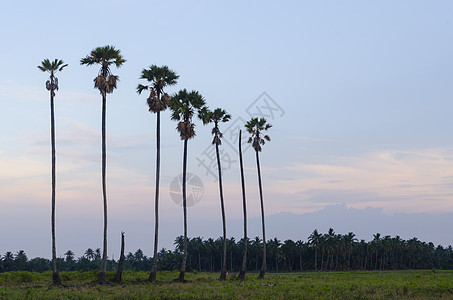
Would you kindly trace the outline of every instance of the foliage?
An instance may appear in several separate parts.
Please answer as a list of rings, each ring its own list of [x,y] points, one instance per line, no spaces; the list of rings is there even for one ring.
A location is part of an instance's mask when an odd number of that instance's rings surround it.
[[[357,241],[353,233],[337,234],[333,229],[326,233],[319,233],[316,229],[306,242],[301,240],[295,241],[289,240],[281,241],[275,238],[267,241],[268,249],[267,265],[270,272],[287,272],[320,270],[324,271],[369,270],[441,269],[453,270],[453,248],[420,241],[415,238],[406,241],[398,236],[393,237],[376,235],[374,239],[368,242],[363,240]],[[194,270],[201,272],[218,272],[221,268],[223,237],[218,239],[196,237],[188,239],[188,254],[187,269],[190,273]],[[51,270],[51,262],[44,258],[34,258],[29,260],[23,250],[16,253],[6,252],[0,259],[0,272],[21,271],[44,272]],[[98,269],[101,263],[101,256],[99,248],[95,250],[88,248],[82,257],[74,258],[71,250],[66,252],[66,258],[58,258],[57,263],[61,271],[92,271]],[[173,270],[180,267],[182,260],[182,248],[184,239],[181,235],[175,239],[175,250],[161,249],[158,254],[158,270]],[[237,240],[230,238],[227,242],[227,271],[236,272],[240,270],[242,259],[243,239]],[[130,252],[125,256],[124,270],[143,271],[149,271],[152,264],[152,258],[145,255],[139,248],[135,253]],[[262,259],[262,240],[258,237],[248,240],[248,252],[247,269],[251,271],[259,271],[259,264]],[[107,271],[114,271],[117,266],[117,262],[113,260],[108,260]],[[317,260],[317,268],[315,268],[315,256]]]

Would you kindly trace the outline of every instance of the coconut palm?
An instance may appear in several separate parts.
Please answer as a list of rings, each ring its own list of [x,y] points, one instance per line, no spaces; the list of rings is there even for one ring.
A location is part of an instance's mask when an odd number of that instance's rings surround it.
[[[58,79],[59,78],[55,77],[55,72],[63,70],[67,65],[61,60],[56,59],[52,61],[48,59],[44,59],[38,67],[41,71],[50,73],[50,78],[46,82],[46,89],[49,90],[50,96],[51,124],[51,150],[52,172],[52,176],[51,209],[51,223],[52,245],[52,253],[53,275],[53,284],[61,284],[61,282],[57,266],[56,252],[55,225],[55,214],[56,192],[56,161],[55,138],[55,126],[54,107],[54,103],[55,91],[59,90],[58,83]]]
[[[98,282],[101,284],[105,283],[106,268],[107,262],[107,207],[106,184],[106,95],[113,92],[113,90],[117,88],[117,83],[119,79],[118,75],[113,75],[111,71],[111,66],[114,65],[119,68],[127,61],[122,56],[119,50],[112,46],[96,47],[90,54],[80,60],[81,65],[85,65],[90,66],[94,64],[98,64],[101,66],[97,76],[94,79],[94,88],[97,88],[100,92],[102,96],[102,184],[103,196],[104,218],[103,245],[103,249],[102,264]]]
[[[260,279],[264,278],[264,275],[266,271],[266,244],[265,231],[264,208],[264,204],[262,192],[261,174],[260,167],[259,158],[259,154],[262,150],[262,145],[264,145],[266,141],[270,141],[270,137],[263,133],[272,127],[272,125],[268,124],[265,118],[253,118],[247,122],[245,126],[248,131],[251,135],[247,143],[251,143],[253,148],[255,149],[257,166],[259,187],[261,209],[262,221],[263,245],[263,260],[262,265],[259,276]]]
[[[319,233],[317,229],[316,228],[308,238],[308,241],[311,246],[315,249],[315,253],[314,264],[315,271],[317,271],[317,258],[318,248],[320,247],[322,235]]]
[[[166,66],[159,67],[154,64],[147,69],[143,69],[140,78],[146,80],[151,84],[147,85],[138,84],[137,91],[140,95],[144,90],[149,90],[150,94],[147,100],[150,112],[156,113],[157,118],[156,125],[156,174],[155,197],[155,229],[154,248],[153,263],[148,281],[152,282],[156,280],[157,272],[158,239],[159,213],[158,215],[159,195],[160,169],[160,112],[166,110],[170,101],[170,96],[163,91],[164,87],[172,85],[175,85],[179,76],[173,71]]]
[[[180,134],[180,138],[184,141],[183,160],[183,180],[182,185],[183,207],[184,229],[184,255],[179,277],[178,280],[181,282],[185,282],[184,277],[186,268],[187,256],[187,213],[186,190],[187,150],[188,140],[194,138],[195,134],[195,130],[194,129],[195,125],[192,121],[194,113],[199,114],[205,105],[205,101],[202,96],[202,95],[195,91],[188,92],[185,88],[172,96],[169,105],[172,112],[172,120],[178,121],[177,130]]]
[[[247,264],[247,248],[248,244],[247,229],[247,220],[246,199],[245,182],[243,166],[242,151],[242,130],[240,130],[239,133],[239,149],[240,167],[241,177],[242,191],[243,205],[244,227],[244,245],[242,263],[240,272],[238,277],[241,281],[245,279],[246,268]]]
[[[219,149],[219,145],[221,145],[221,139],[223,135],[219,128],[219,122],[227,122],[231,119],[231,115],[230,115],[224,110],[220,108],[217,108],[213,111],[211,111],[206,107],[201,110],[200,116],[204,124],[214,123],[214,127],[212,129],[212,133],[214,136],[212,144],[215,145],[219,180],[219,189],[220,195],[221,209],[223,228],[223,262],[221,270],[220,280],[226,280],[226,263],[227,259],[226,252],[227,248],[226,239],[226,226],[225,213],[223,193],[222,178],[221,166]]]

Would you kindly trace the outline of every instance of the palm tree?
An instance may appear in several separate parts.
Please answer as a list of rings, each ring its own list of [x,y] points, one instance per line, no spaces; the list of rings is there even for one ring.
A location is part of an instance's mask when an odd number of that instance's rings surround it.
[[[85,252],[84,254],[87,259],[90,260],[90,261],[94,259],[95,254],[93,250],[94,249],[88,248]]]
[[[354,247],[356,242],[357,242],[357,238],[354,236],[356,236],[353,232],[349,232],[348,234],[344,236],[344,239],[346,246],[348,258],[348,270],[350,269],[351,257],[351,252]]]
[[[264,204],[262,192],[261,173],[260,168],[259,157],[259,153],[262,149],[262,145],[264,145],[266,141],[270,141],[270,137],[268,135],[264,135],[262,131],[266,131],[273,126],[268,124],[265,118],[253,118],[247,122],[245,126],[251,135],[247,143],[252,143],[252,147],[255,149],[257,166],[260,198],[261,208],[262,221],[263,243],[263,260],[262,265],[259,276],[260,279],[264,278],[264,275],[266,271],[266,243],[265,232],[264,209]]]
[[[90,66],[94,64],[100,64],[101,66],[97,76],[94,79],[94,88],[97,88],[100,92],[102,96],[102,184],[103,196],[104,218],[103,245],[102,265],[98,281],[100,284],[104,284],[105,280],[107,260],[107,207],[106,184],[106,97],[107,93],[112,93],[117,87],[117,83],[119,79],[118,75],[113,75],[110,68],[113,64],[118,68],[122,66],[126,61],[119,52],[121,51],[112,46],[96,47],[90,54],[80,60],[81,65],[85,65]]]
[[[169,95],[163,91],[164,87],[172,85],[175,85],[179,76],[173,71],[166,66],[159,67],[154,64],[147,69],[143,69],[140,79],[144,79],[150,82],[150,86],[139,84],[136,91],[140,94],[145,90],[149,90],[150,94],[147,100],[150,112],[155,113],[157,117],[156,136],[156,175],[155,198],[155,229],[154,248],[153,263],[150,274],[149,279],[150,282],[156,281],[157,271],[158,239],[159,213],[158,215],[159,195],[160,169],[160,112],[165,110],[168,106],[170,99]]]
[[[217,108],[213,111],[211,111],[205,107],[200,111],[200,116],[202,119],[204,124],[214,123],[214,127],[212,129],[212,133],[214,136],[212,143],[215,147],[216,151],[217,163],[219,178],[219,189],[220,195],[221,209],[223,228],[223,262],[221,271],[220,280],[226,280],[226,262],[227,258],[226,253],[227,248],[226,241],[226,225],[223,192],[222,177],[220,157],[219,149],[219,145],[221,145],[221,139],[223,135],[219,128],[219,122],[227,122],[231,119],[231,115],[227,114],[227,112],[221,108]]]
[[[52,177],[52,189],[51,220],[52,248],[53,279],[53,284],[61,284],[61,282],[57,266],[56,252],[55,225],[55,214],[56,192],[56,161],[55,138],[55,126],[54,107],[54,103],[55,91],[59,89],[58,84],[58,79],[59,78],[55,77],[55,72],[63,70],[67,65],[61,60],[55,59],[53,62],[48,59],[44,59],[38,67],[41,71],[50,73],[50,78],[46,82],[46,88],[50,93],[51,124],[51,143]]]
[[[315,271],[317,271],[317,255],[318,249],[320,245],[321,241],[321,235],[316,228],[308,238],[308,240],[310,244],[315,249],[315,253],[314,264]]]
[[[245,279],[246,268],[247,264],[247,248],[248,244],[247,229],[247,220],[246,199],[245,182],[243,166],[242,151],[242,130],[240,130],[239,133],[239,151],[240,165],[241,179],[242,191],[243,205],[244,227],[244,245],[242,263],[240,272],[238,277],[241,281]]]
[[[205,101],[202,96],[196,91],[189,92],[185,89],[173,95],[170,101],[169,106],[172,112],[171,120],[179,121],[176,129],[179,131],[181,140],[184,140],[183,160],[183,179],[182,186],[183,206],[184,228],[184,255],[179,277],[179,282],[185,282],[184,277],[186,268],[187,256],[187,213],[186,190],[187,150],[188,140],[195,137],[195,129],[194,131],[195,124],[191,121],[196,111],[199,114],[201,110],[205,105]]]

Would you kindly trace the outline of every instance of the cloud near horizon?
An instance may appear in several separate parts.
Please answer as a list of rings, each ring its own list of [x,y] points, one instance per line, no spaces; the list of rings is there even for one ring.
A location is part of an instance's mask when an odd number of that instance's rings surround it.
[[[351,207],[364,208],[368,206],[383,207],[386,212],[435,212],[453,211],[453,204],[448,201],[453,194],[453,150],[446,148],[435,148],[433,149],[409,150],[385,150],[366,153],[353,157],[340,157],[330,158],[327,163],[311,164],[296,164],[274,171],[286,174],[284,179],[276,180],[272,186],[274,193],[281,192],[296,199],[301,208],[306,207],[304,211],[317,210],[329,204],[344,203]]]

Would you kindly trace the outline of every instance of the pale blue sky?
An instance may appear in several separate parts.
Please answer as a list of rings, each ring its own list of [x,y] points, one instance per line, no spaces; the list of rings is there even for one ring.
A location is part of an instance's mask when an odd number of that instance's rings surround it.
[[[78,256],[88,247],[100,247],[102,224],[100,173],[100,94],[91,86],[98,68],[81,66],[78,61],[96,47],[110,44],[119,48],[127,61],[123,67],[114,71],[120,78],[118,89],[108,97],[108,136],[109,253],[117,252],[120,230],[126,230],[129,252],[141,247],[147,254],[152,250],[155,131],[155,117],[147,111],[146,96],[135,93],[141,69],[153,64],[167,65],[180,75],[178,85],[167,90],[172,93],[182,88],[199,90],[211,108],[222,107],[233,115],[232,122],[251,118],[245,110],[265,91],[285,112],[270,119],[272,141],[264,146],[262,160],[266,215],[284,212],[303,213],[317,211],[330,204],[342,203],[353,208],[382,207],[385,213],[453,212],[453,125],[451,119],[453,108],[451,83],[453,79],[453,3],[449,1],[255,1],[100,1],[28,1],[3,3],[0,18],[2,33],[0,88],[1,109],[0,114],[0,236],[6,237],[0,246],[0,253],[24,249],[31,256],[50,256],[50,157],[48,93],[45,89],[46,75],[35,67],[45,58],[61,58],[70,65],[59,75],[60,89],[56,97],[58,191],[57,196],[57,247],[60,254],[71,248]],[[182,210],[171,201],[168,188],[172,179],[181,172],[182,144],[167,111],[162,120],[162,227],[169,232],[161,238],[162,246],[170,247],[181,226]],[[197,138],[189,142],[189,170],[201,178],[206,188],[202,200],[189,211],[189,223],[220,218],[217,184],[196,161],[210,145],[210,130],[197,123]],[[227,219],[238,220],[242,213],[237,161],[225,170],[225,192]],[[245,153],[250,217],[259,216],[255,163],[252,150]],[[235,152],[224,145],[232,160],[237,160]],[[190,236],[203,236],[204,232],[190,232]]]

